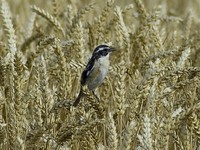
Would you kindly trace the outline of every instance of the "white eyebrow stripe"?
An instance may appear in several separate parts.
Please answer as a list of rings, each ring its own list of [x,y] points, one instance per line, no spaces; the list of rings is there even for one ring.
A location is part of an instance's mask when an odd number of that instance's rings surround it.
[[[94,52],[97,53],[100,51],[107,49],[109,49],[109,47],[102,47],[100,48],[96,51]]]

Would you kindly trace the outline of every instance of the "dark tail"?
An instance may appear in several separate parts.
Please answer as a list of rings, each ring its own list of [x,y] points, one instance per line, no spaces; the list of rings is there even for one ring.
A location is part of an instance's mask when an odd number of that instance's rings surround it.
[[[74,108],[75,107],[79,104],[80,101],[83,97],[85,95],[82,89],[82,86],[81,88],[78,96],[73,104]]]

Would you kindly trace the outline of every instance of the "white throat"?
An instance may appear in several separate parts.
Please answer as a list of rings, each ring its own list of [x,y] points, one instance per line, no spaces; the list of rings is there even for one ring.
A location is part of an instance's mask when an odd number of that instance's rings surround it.
[[[102,57],[98,59],[98,61],[100,65],[101,66],[107,68],[109,67],[109,56],[110,54],[105,55],[107,56],[102,56]]]

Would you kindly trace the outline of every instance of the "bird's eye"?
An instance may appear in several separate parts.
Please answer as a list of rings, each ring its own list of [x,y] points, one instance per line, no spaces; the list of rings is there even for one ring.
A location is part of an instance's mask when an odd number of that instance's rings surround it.
[[[108,53],[109,52],[104,52],[103,54],[105,57]]]
[[[108,51],[99,51],[98,54],[99,57],[106,56],[108,55]]]

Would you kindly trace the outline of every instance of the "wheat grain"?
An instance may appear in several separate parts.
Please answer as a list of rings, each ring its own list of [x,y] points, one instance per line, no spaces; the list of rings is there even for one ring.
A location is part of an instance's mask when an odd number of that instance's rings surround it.
[[[199,2],[195,1],[166,1],[128,0],[124,2],[117,0],[97,1],[93,4],[86,1],[69,0],[33,1],[29,0],[23,1],[0,0],[1,9],[0,50],[0,149],[43,149],[47,150],[72,149],[173,149],[199,149],[200,138],[199,123],[200,113],[199,51],[200,47]],[[98,45],[104,43],[114,46],[116,50],[110,58],[111,64],[108,76],[96,91],[100,98],[99,103],[88,89],[84,88],[85,97],[77,107],[72,106],[74,99],[79,91],[81,72],[91,55],[92,50]],[[43,19],[39,19],[40,15]],[[66,36],[62,36],[65,32]]]
[[[113,117],[111,113],[109,113],[108,120],[108,127],[107,125],[108,129],[108,145],[109,149],[111,149],[116,150],[118,146],[118,141],[117,136],[116,127],[114,123]]]
[[[34,5],[33,7],[32,5],[32,10],[38,14],[39,15],[45,18],[46,19],[52,24],[59,30],[61,31],[64,36],[65,34],[64,30],[61,25],[57,20],[57,19],[52,16],[47,12],[46,11],[41,9]]]

